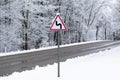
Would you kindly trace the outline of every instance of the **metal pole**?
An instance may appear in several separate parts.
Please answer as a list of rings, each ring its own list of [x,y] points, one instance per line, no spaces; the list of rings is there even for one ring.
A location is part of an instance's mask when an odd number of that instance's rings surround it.
[[[60,49],[59,51],[60,47],[60,31],[58,31],[58,47],[57,51],[58,57],[58,77],[60,77]]]

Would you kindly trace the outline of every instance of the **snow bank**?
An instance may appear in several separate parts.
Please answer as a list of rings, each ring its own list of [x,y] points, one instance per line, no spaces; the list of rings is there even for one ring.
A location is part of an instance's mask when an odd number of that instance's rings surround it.
[[[45,47],[37,49],[33,49],[24,51],[10,52],[6,53],[0,53],[0,56],[6,56],[10,55],[21,54],[26,53],[39,51],[43,50],[54,49],[58,47],[56,46],[53,46],[49,47]],[[98,41],[93,41],[83,42],[70,44],[62,45],[59,47],[66,47],[78,45],[91,43],[98,42],[102,42],[104,40],[96,40]]]

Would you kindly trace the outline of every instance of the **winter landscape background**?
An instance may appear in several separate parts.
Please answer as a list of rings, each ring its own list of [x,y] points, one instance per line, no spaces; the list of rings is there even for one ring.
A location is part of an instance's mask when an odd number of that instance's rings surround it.
[[[60,44],[67,44],[71,43],[88,41],[93,40],[119,40],[120,38],[120,1],[118,0],[0,0],[0,53],[5,52],[17,51],[19,50],[36,49],[41,47],[52,46],[57,45],[57,35],[58,33],[54,31],[50,31],[49,28],[52,23],[52,21],[57,13],[59,12],[63,20],[67,27],[67,31],[61,31],[60,34],[61,32],[60,38],[61,36]]]

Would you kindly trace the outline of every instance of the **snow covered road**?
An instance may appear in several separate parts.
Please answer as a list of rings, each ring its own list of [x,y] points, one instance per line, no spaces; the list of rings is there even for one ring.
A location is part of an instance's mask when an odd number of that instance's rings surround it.
[[[55,47],[51,48],[50,48],[38,50],[33,50],[22,52],[19,53],[21,54],[16,53],[12,54],[8,53],[2,54],[0,55],[4,55],[0,57],[0,73],[1,77],[3,75],[9,74],[7,73],[20,72],[26,70],[30,70],[35,69],[33,68],[37,65],[41,66],[45,66],[49,64],[52,64],[57,62],[57,54],[56,50],[57,51]],[[89,42],[85,43],[73,44],[62,46],[61,45],[61,50],[60,59],[62,62],[70,58],[75,58],[75,57],[87,55],[92,53],[95,52],[102,50],[108,49],[109,48],[114,47],[119,45],[120,41],[98,41],[96,42]]]
[[[49,65],[45,67],[41,67],[35,66],[37,67],[33,70],[21,72],[22,73],[16,72],[9,76],[4,77],[0,77],[0,80],[120,80],[120,75],[119,77],[120,71],[120,47],[117,47],[110,50],[102,51],[101,51],[97,53],[91,54],[84,56],[78,57],[73,59],[69,59],[65,62],[61,62],[61,77],[59,78],[57,78],[57,66],[56,62],[54,65]]]

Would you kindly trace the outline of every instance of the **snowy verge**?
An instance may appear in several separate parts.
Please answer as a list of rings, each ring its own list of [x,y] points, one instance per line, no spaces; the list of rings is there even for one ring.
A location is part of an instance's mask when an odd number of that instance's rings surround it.
[[[22,54],[27,53],[39,51],[52,49],[56,49],[58,47],[56,46],[53,46],[49,47],[45,47],[37,49],[34,49],[22,51],[10,52],[4,53],[0,53],[0,56],[6,56],[18,54]],[[86,44],[90,43],[101,42],[105,40],[96,40],[98,41],[93,41],[83,42],[70,44],[62,45],[59,47],[66,47],[78,45]]]

